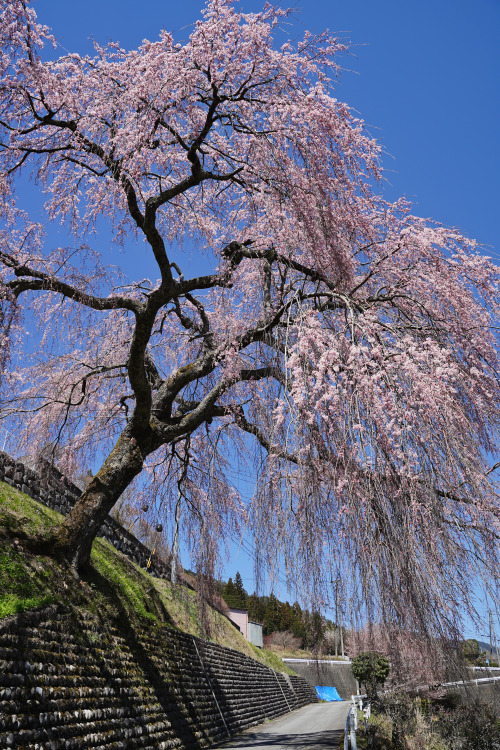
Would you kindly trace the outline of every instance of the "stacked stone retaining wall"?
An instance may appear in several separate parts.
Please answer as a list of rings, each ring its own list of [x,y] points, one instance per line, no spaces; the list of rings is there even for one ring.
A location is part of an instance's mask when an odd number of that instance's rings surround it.
[[[248,727],[278,716],[316,700],[315,692],[302,678],[280,674],[236,651],[209,643],[164,626],[152,626],[139,634],[128,627],[125,615],[114,628],[104,630],[98,618],[54,606],[0,621],[0,749],[20,748],[32,750],[84,750],[88,748],[161,750],[201,748],[219,742]],[[51,465],[38,472],[0,451],[0,480],[64,515],[72,508],[82,491]],[[150,550],[108,515],[99,534],[142,567],[157,577],[168,578],[170,572],[167,565],[152,557]]]
[[[8,484],[63,515],[67,515],[81,494],[81,490],[74,484],[60,473],[57,468],[46,461],[41,462],[39,471],[35,471],[21,462],[14,459],[5,452],[0,451],[0,480]],[[154,577],[169,579],[170,575],[170,567],[152,554],[151,551],[132,534],[124,528],[111,517],[107,516],[101,528],[99,535],[107,540],[116,548],[141,567],[147,569]]]
[[[127,627],[126,618],[120,618],[116,626],[104,630],[97,617],[67,610],[58,604],[41,610],[22,614],[0,623],[0,748],[39,750],[135,749],[156,750],[201,748],[220,742],[248,727],[276,717],[316,700],[314,690],[300,677],[283,675],[234,650],[204,641],[164,626],[153,626],[139,632]]]

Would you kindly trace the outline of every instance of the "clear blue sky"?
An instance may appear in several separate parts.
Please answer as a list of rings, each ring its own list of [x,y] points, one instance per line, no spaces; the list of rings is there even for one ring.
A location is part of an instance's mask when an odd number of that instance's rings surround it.
[[[352,43],[351,54],[342,58],[344,73],[337,90],[337,96],[355,108],[384,148],[388,199],[405,194],[415,205],[414,212],[456,226],[488,247],[486,253],[500,259],[499,195],[500,191],[500,0],[306,0],[294,4],[298,15],[289,30],[291,36],[299,35],[304,27],[316,32],[326,28]],[[114,39],[126,48],[136,47],[143,38],[155,39],[161,26],[173,32],[178,42],[186,38],[204,3],[200,0],[148,0],[142,3],[134,0],[37,0],[35,5],[40,20],[50,25],[59,41],[68,51],[91,52],[91,36],[101,43]],[[252,589],[252,565],[242,552],[226,566],[227,576],[240,569],[247,587]],[[262,8],[257,0],[240,0],[241,9],[251,11]]]
[[[495,0],[330,0],[309,0],[291,3],[297,10],[297,19],[290,31],[293,36],[304,27],[317,32],[325,28],[352,42],[352,54],[343,58],[344,73],[337,95],[357,110],[388,153],[385,163],[390,184],[388,196],[407,195],[416,205],[416,212],[458,227],[500,254],[498,211],[500,187],[500,2]],[[37,0],[35,5],[40,18],[52,27],[60,43],[70,51],[89,52],[91,36],[101,43],[114,39],[127,48],[135,47],[144,38],[155,39],[161,26],[173,32],[180,42],[189,35],[189,27],[199,16],[204,3],[199,0],[148,0],[142,3],[134,0]],[[251,11],[261,9],[261,0],[241,0],[240,8]]]

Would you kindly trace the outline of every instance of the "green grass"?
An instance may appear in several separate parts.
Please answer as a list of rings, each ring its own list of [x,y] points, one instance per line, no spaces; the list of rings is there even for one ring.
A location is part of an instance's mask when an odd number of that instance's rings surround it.
[[[25,555],[15,547],[11,548],[2,541],[3,550],[0,556],[0,619],[12,615],[31,609],[47,605],[56,601],[57,597],[52,587],[53,573],[50,563],[46,565],[34,560],[27,560]]]
[[[27,534],[46,531],[58,518],[58,514],[33,501],[21,493],[17,492],[5,484],[0,483],[0,570],[0,618],[52,603],[57,600],[52,584],[54,577],[54,564],[51,560],[46,561],[27,554],[22,542]]]
[[[117,602],[128,612],[134,612],[139,618],[156,623],[164,622],[169,619],[161,609],[156,592],[152,595],[151,577],[145,572],[132,564],[122,556],[117,555],[115,550],[109,542],[98,538],[94,543],[92,551],[92,564],[96,574],[100,577],[101,587],[108,588],[108,593],[114,595]],[[96,575],[90,574],[87,579],[92,589],[96,589],[98,584],[94,582]]]
[[[173,586],[167,581],[154,578],[133,563],[105,540],[95,539],[92,551],[92,571],[77,581],[70,572],[50,557],[33,554],[26,543],[27,537],[45,532],[62,518],[58,513],[49,509],[0,481],[0,619],[54,603],[63,603],[72,609],[77,617],[81,610],[98,616],[104,627],[125,617],[131,626],[149,627],[168,626],[196,636],[202,636],[196,592],[184,586]],[[208,607],[207,616],[212,641],[239,651],[278,671],[294,674],[292,670],[274,653],[248,643],[226,617]]]
[[[277,655],[274,652],[263,649],[262,650],[252,644],[249,644],[253,652],[252,657],[258,659],[259,655],[265,652],[266,656],[266,664],[273,669],[277,671],[285,672],[292,675],[296,674],[293,670],[289,668],[287,664]]]
[[[32,533],[48,529],[52,525],[60,521],[62,517],[59,513],[33,500],[26,495],[14,489],[5,483],[0,482],[0,526],[3,527],[21,529]]]

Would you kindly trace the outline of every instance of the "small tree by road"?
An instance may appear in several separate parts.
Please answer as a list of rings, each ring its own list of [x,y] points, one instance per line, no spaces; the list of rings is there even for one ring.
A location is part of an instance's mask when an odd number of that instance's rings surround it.
[[[471,638],[464,640],[461,644],[461,652],[467,664],[475,666],[486,666],[486,654],[481,649],[477,640]]]
[[[390,665],[388,659],[380,653],[369,651],[360,654],[352,659],[351,669],[354,676],[364,687],[366,692],[370,699],[375,698],[378,686],[383,686],[390,671]]]

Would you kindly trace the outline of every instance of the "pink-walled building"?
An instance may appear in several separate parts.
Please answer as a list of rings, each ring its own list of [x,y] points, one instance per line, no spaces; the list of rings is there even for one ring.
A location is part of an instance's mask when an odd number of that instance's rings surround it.
[[[263,625],[248,620],[248,612],[245,610],[233,608],[229,608],[229,618],[238,628],[247,641],[261,648],[263,647]]]
[[[237,626],[244,637],[248,640],[248,612],[245,610],[233,608],[229,608],[229,619]]]

